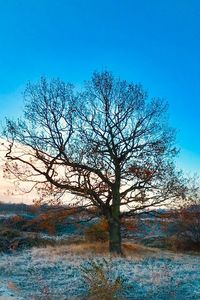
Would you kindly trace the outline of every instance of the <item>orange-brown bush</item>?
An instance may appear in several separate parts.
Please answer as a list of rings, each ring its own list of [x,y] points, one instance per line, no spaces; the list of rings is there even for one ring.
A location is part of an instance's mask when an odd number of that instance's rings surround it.
[[[26,221],[24,228],[25,229],[29,228],[39,232],[40,231],[45,231],[49,233],[47,234],[55,234],[57,225],[64,222],[68,217],[73,216],[75,215],[76,211],[76,209],[68,209],[62,208],[58,209],[54,208],[56,209],[50,209],[46,212],[40,213],[34,219]]]
[[[169,247],[175,250],[200,250],[200,208],[197,204],[193,206],[187,206],[183,207],[176,211],[171,213],[168,217],[170,220],[170,222],[173,222],[175,226],[175,231],[173,235],[167,238],[167,243]]]
[[[185,250],[200,250],[200,209],[196,207],[190,207],[188,208],[184,208],[179,212],[178,217],[178,237],[181,242],[181,246],[185,248]]]
[[[101,218],[99,222],[92,225],[88,228],[86,229],[84,233],[85,239],[87,241],[91,241],[89,242],[96,241],[108,241],[109,236],[108,229],[108,223],[106,219],[105,218]]]

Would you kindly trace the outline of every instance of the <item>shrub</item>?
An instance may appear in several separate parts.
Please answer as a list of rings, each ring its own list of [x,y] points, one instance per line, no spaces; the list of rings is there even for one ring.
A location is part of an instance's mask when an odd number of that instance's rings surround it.
[[[171,213],[168,217],[170,221],[169,223],[168,221],[168,228],[170,223],[173,223],[174,227],[174,230],[173,235],[167,237],[167,245],[168,247],[173,249],[174,250],[200,250],[200,208],[197,204],[192,206],[187,206],[183,207],[176,211]]]
[[[108,241],[109,236],[108,231],[108,223],[106,219],[102,218],[99,222],[92,225],[84,231],[85,240],[91,242],[97,241],[101,241],[103,242]]]
[[[89,266],[84,268],[82,267],[81,269],[85,283],[88,285],[88,294],[86,299],[89,300],[106,300],[123,299],[122,297],[123,279],[119,276],[113,280],[113,279],[110,278],[111,275],[109,263],[105,260],[101,261],[103,262],[91,261],[89,262]]]
[[[200,208],[198,207],[188,207],[190,208],[182,209],[178,217],[178,222],[179,230],[178,235],[180,239],[187,243],[187,248],[191,249],[200,250]]]
[[[187,206],[180,209],[177,213],[175,221],[177,229],[177,231],[175,235],[171,237],[171,243],[175,250],[200,250],[200,207],[197,205],[196,205]]]
[[[0,236],[3,237],[4,237],[10,240],[11,239],[18,237],[21,235],[19,231],[15,229],[9,228],[3,227],[5,228],[1,228],[0,231]]]
[[[166,239],[166,247],[172,250],[179,251],[183,250],[184,251],[191,251],[189,250],[199,251],[200,249],[200,243],[195,242],[191,239],[185,236],[176,235],[172,235]]]

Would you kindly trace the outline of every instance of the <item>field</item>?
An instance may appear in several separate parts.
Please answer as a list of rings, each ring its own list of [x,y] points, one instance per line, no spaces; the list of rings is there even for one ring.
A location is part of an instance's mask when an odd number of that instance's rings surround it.
[[[95,253],[88,253],[75,246],[61,246],[59,247],[35,248],[10,255],[6,254],[1,254],[0,267],[0,299],[37,299],[88,299],[83,295],[87,295],[87,287],[84,282],[83,277],[80,271],[80,267],[86,266],[91,259],[104,263],[104,259],[109,263],[109,276],[114,279],[118,276],[122,277],[125,282],[121,299],[200,299],[200,256],[175,254],[169,252],[156,250],[150,251],[135,247],[136,251],[130,251],[126,258],[111,258],[106,254],[93,255]]]
[[[79,227],[76,233],[71,226],[69,230],[58,235],[40,234],[43,243],[36,246],[22,247],[19,249],[11,249],[8,251],[2,251],[0,255],[0,299],[4,300],[9,299],[42,299],[51,300],[100,299],[98,298],[89,298],[88,293],[89,285],[85,280],[86,270],[93,265],[100,266],[104,273],[109,283],[112,284],[119,277],[121,281],[121,285],[115,299],[157,300],[180,299],[184,300],[187,299],[200,300],[200,255],[196,252],[176,252],[143,245],[139,243],[139,239],[133,236],[128,238],[124,233],[123,244],[124,257],[111,257],[108,252],[108,242],[93,242],[85,241]],[[155,228],[147,234],[149,240],[154,236],[154,242],[159,239],[160,230]],[[141,231],[136,235],[142,235]],[[48,242],[44,243],[45,238]]]

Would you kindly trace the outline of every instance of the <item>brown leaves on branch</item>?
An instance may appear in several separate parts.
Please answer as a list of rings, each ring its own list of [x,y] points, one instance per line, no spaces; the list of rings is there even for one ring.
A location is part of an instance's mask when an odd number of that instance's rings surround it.
[[[128,173],[132,174],[142,180],[150,180],[152,177],[154,173],[155,172],[151,170],[143,167],[139,167],[139,166],[134,165],[128,168]]]

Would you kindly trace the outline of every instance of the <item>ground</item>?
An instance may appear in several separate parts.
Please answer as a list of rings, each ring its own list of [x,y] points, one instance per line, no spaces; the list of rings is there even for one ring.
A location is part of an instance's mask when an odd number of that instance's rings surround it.
[[[158,300],[179,299],[183,300],[187,299],[200,300],[200,256],[184,254],[178,254],[168,251],[146,248],[136,245],[126,244],[124,248],[126,251],[126,257],[114,257],[110,258],[103,244],[101,250],[101,245],[81,244],[74,244],[66,246],[39,248],[34,248],[11,254],[1,254],[0,265],[0,299],[14,299],[18,300],[23,299],[46,299],[59,300],[87,299],[87,286],[84,281],[81,271],[81,267],[86,266],[92,260],[104,263],[104,259],[108,262],[110,275],[113,279],[120,275],[124,280],[124,286],[122,295],[123,299],[141,299],[145,300],[154,299]]]
[[[123,228],[123,257],[111,257],[108,250],[108,242],[96,242],[87,240],[84,236],[84,230],[99,220],[94,220],[90,223],[84,223],[80,226],[68,225],[64,222],[58,225],[54,236],[39,230],[41,219],[37,222],[31,222],[39,215],[27,211],[27,206],[24,214],[24,207],[2,204],[1,210],[3,214],[0,219],[0,300],[38,300],[88,300],[88,287],[83,269],[88,267],[92,262],[103,266],[106,275],[111,282],[118,278],[122,279],[122,288],[118,294],[118,300],[123,300],[127,299],[136,300],[200,300],[200,257],[199,252],[178,252],[167,250],[163,242],[167,236],[174,233],[174,224],[169,223],[169,229],[164,231],[158,220],[154,218],[139,220],[139,227],[130,232]],[[15,216],[10,216],[10,212],[15,212]],[[27,223],[29,226],[27,232]]]

